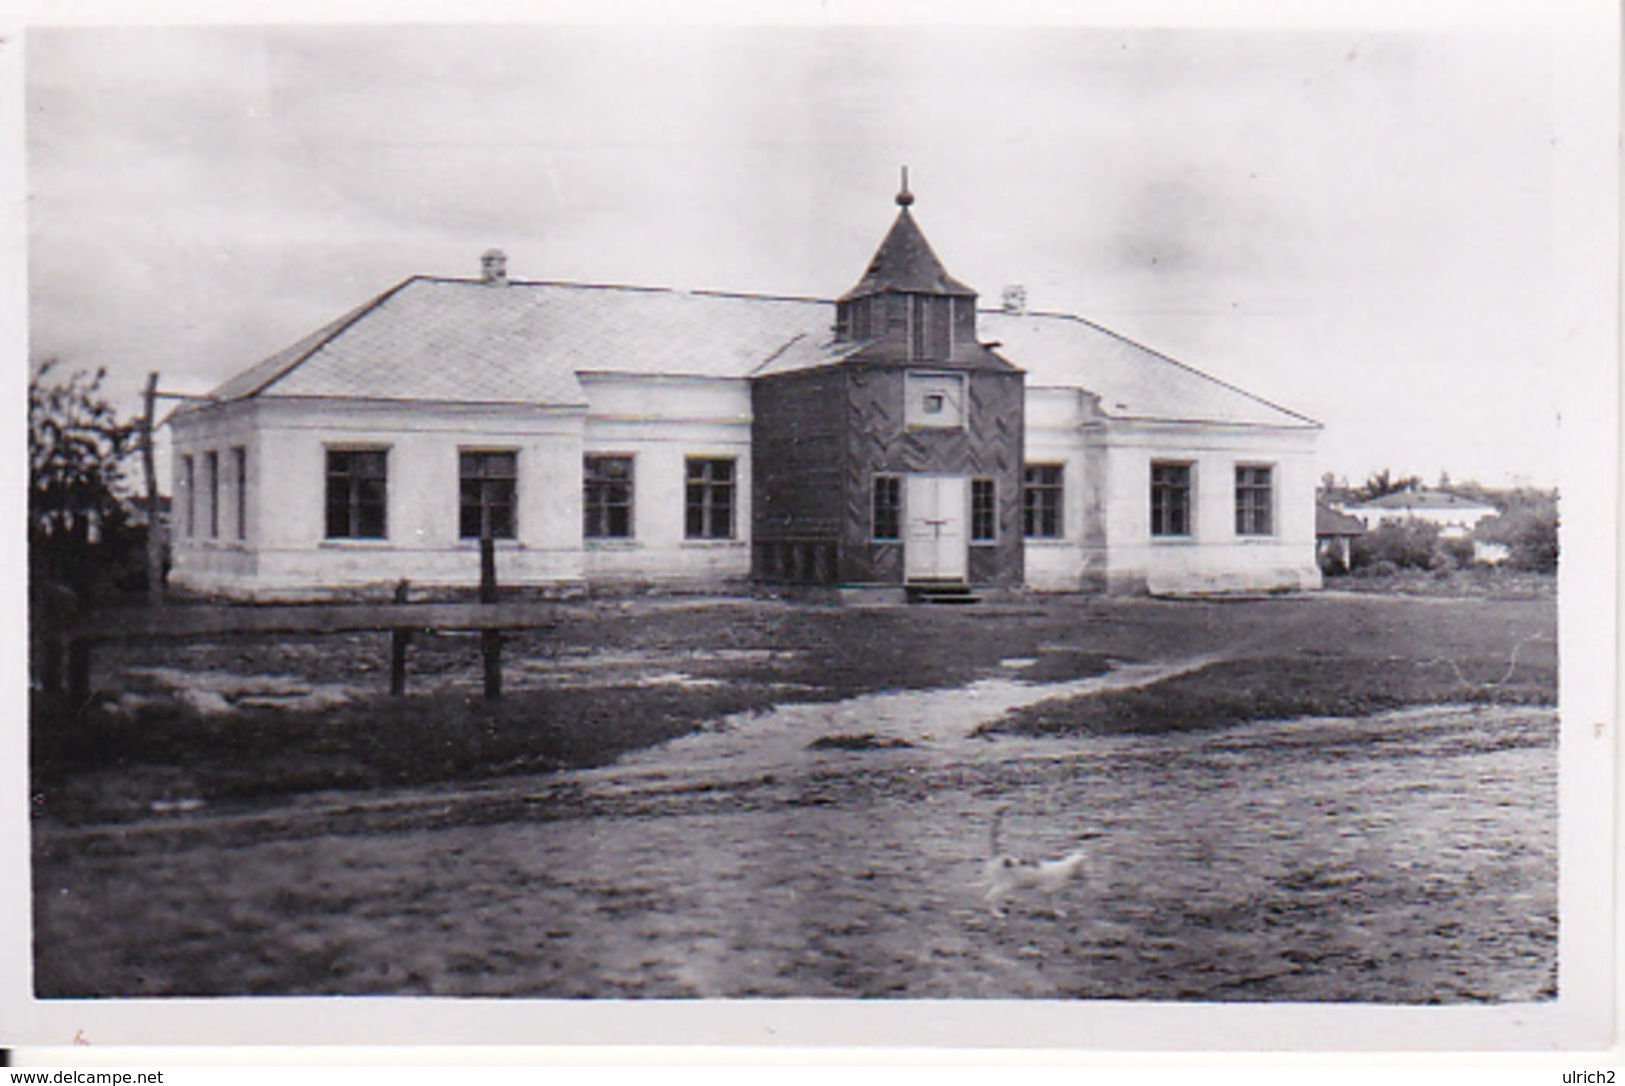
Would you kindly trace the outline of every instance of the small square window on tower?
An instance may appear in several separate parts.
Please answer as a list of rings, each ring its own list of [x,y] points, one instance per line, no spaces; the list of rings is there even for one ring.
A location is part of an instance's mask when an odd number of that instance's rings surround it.
[[[906,427],[921,428],[959,429],[965,425],[965,375],[953,373],[922,373],[910,372],[905,375],[905,399],[904,419]]]

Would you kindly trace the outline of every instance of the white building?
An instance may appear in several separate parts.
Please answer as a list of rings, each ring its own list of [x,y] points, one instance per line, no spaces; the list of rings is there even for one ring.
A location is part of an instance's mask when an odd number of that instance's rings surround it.
[[[1491,505],[1444,491],[1419,490],[1392,493],[1361,503],[1345,506],[1345,512],[1358,518],[1368,529],[1384,523],[1395,523],[1411,520],[1423,521],[1437,526],[1443,539],[1464,539],[1469,537],[1481,521],[1499,515],[1499,510]]]
[[[1199,592],[1316,588],[1314,447],[1319,425],[1071,315],[1027,313],[1017,292],[998,310],[977,310],[974,291],[948,276],[914,222],[905,189],[897,219],[857,287],[839,300],[509,280],[501,253],[487,254],[478,279],[412,278],[246,371],[170,417],[174,451],[174,588],[252,600],[382,592],[403,577],[422,587],[477,584],[480,529],[489,522],[503,584],[564,588],[626,582],[714,586],[758,580],[882,586],[927,579],[1051,590]]]

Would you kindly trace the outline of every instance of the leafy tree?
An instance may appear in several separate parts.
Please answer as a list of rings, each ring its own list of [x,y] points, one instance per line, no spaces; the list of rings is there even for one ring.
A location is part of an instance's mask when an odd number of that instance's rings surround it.
[[[1422,485],[1420,477],[1413,475],[1398,478],[1394,478],[1389,469],[1384,468],[1368,477],[1364,485],[1353,490],[1350,496],[1352,501],[1357,502],[1369,501],[1393,493],[1417,491]]]
[[[124,490],[123,462],[135,445],[136,423],[122,420],[102,390],[105,369],[89,374],[81,370],[64,379],[55,374],[55,360],[48,360],[35,367],[28,386],[28,430],[30,477],[28,520],[31,576],[38,582],[53,583],[73,589],[82,599],[93,595],[109,575],[111,566],[134,546],[131,507]]]
[[[1559,518],[1556,491],[1520,488],[1502,494],[1500,505],[1503,511],[1499,516],[1482,521],[1475,532],[1476,539],[1505,544],[1511,552],[1509,562],[1514,568],[1547,573],[1556,571],[1559,556],[1558,533]]]

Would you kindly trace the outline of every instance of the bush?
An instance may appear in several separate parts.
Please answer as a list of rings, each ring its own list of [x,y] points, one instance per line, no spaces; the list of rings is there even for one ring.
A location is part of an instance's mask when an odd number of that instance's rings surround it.
[[[1317,560],[1320,570],[1324,576],[1342,576],[1348,574],[1350,571],[1341,551],[1336,549],[1324,549],[1317,554]]]
[[[1503,515],[1483,521],[1474,536],[1479,540],[1506,545],[1510,552],[1508,563],[1512,568],[1525,571],[1549,573],[1556,571],[1559,556],[1558,521],[1555,505],[1540,505],[1533,504],[1512,507]]]
[[[1440,539],[1435,552],[1431,568],[1435,570],[1444,570],[1467,569],[1475,564],[1475,554],[1472,540],[1466,538]]]
[[[1353,541],[1351,552],[1351,567],[1356,570],[1385,563],[1397,569],[1432,569],[1450,560],[1442,556],[1438,527],[1425,521],[1409,519],[1403,521],[1385,522]]]

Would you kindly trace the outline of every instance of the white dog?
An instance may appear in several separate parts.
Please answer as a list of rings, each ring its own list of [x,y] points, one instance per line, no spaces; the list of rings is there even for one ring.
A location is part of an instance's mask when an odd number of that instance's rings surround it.
[[[1028,890],[1047,895],[1057,892],[1074,880],[1084,878],[1087,856],[1082,850],[1074,851],[1059,859],[1039,861],[1026,860],[1002,851],[1000,847],[1000,830],[1006,807],[1000,807],[995,813],[990,832],[990,856],[986,865],[987,892],[985,897],[994,915],[1001,917],[1006,915],[999,904],[1009,894]],[[1087,833],[1081,839],[1099,838],[1099,833]]]

